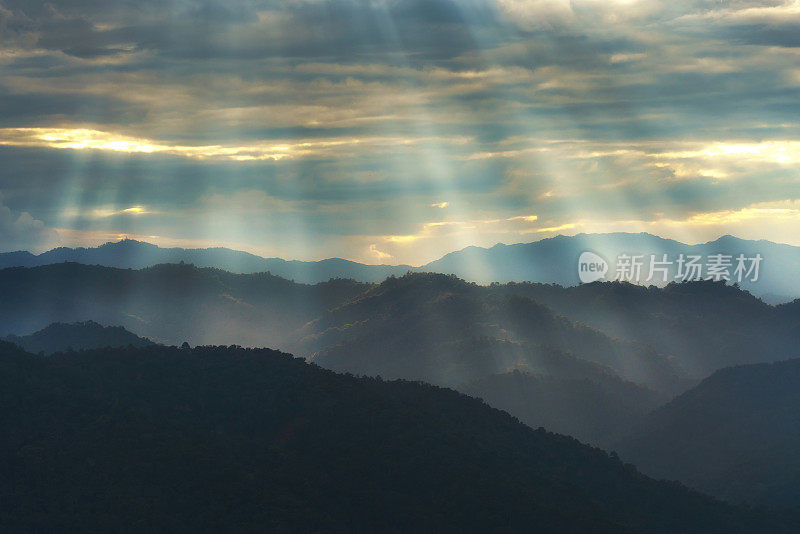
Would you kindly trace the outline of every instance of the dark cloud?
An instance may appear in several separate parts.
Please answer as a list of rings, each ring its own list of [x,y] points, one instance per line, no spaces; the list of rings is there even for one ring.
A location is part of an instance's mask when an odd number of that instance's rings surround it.
[[[726,36],[732,41],[767,46],[774,46],[795,48],[800,46],[800,22],[775,25],[773,24],[739,25],[734,25],[726,29]]]
[[[573,1],[560,12],[549,3],[490,0],[354,0],[262,1],[80,0],[62,1],[0,0],[0,128],[89,128],[111,138],[110,146],[79,149],[48,147],[44,140],[27,147],[0,146],[0,192],[5,195],[6,224],[37,234],[35,218],[48,227],[192,236],[193,228],[219,217],[234,240],[246,237],[241,229],[263,224],[266,233],[319,242],[318,236],[413,232],[433,216],[459,218],[467,228],[478,220],[506,220],[510,214],[538,213],[543,220],[567,223],[582,217],[631,219],[676,216],[798,198],[795,154],[780,160],[780,148],[750,147],[779,154],[702,156],[711,144],[797,139],[796,103],[800,92],[796,58],[788,48],[797,46],[798,27],[790,16],[739,13],[749,2],[639,2],[621,7],[612,3]],[[318,149],[279,160],[245,161],[232,158],[114,148],[113,143],[221,147],[286,145],[340,142],[341,148]],[[137,217],[120,210],[133,205],[147,206],[148,216]],[[430,203],[447,201],[451,208],[430,213]]]

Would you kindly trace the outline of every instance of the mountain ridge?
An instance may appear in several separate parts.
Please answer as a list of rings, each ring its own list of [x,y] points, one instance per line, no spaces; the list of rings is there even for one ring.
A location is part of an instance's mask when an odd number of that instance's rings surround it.
[[[104,244],[97,247],[58,248],[36,255],[23,251],[0,253],[0,268],[16,266],[29,267],[67,261],[124,268],[140,268],[162,263],[191,263],[200,267],[213,267],[236,273],[267,272],[303,283],[318,283],[334,278],[349,278],[364,282],[379,282],[390,276],[400,276],[408,272],[436,272],[456,275],[466,280],[485,284],[492,282],[525,282],[554,283],[565,286],[579,285],[578,258],[582,252],[589,251],[599,254],[609,263],[622,253],[661,257],[665,254],[674,261],[680,253],[707,257],[713,254],[736,256],[762,254],[763,260],[758,281],[744,280],[739,284],[772,304],[787,302],[800,297],[800,247],[764,240],[747,240],[726,234],[714,240],[692,245],[647,233],[616,232],[603,234],[582,233],[571,236],[560,235],[536,241],[508,244],[498,243],[490,247],[471,246],[445,254],[440,258],[420,266],[383,264],[379,265],[366,264],[342,258],[330,258],[317,261],[286,260],[278,257],[265,258],[252,253],[221,247],[200,249],[162,248],[150,243],[128,239]],[[675,277],[672,269],[668,276]]]
[[[0,339],[15,344],[32,353],[42,353],[47,355],[68,350],[78,350],[108,347],[142,347],[154,344],[151,340],[139,336],[120,326],[105,326],[95,321],[90,320],[72,323],[53,323],[38,331],[25,335],[9,335]]]
[[[481,285],[442,273],[409,273],[374,285],[338,279],[314,285],[300,284],[266,273],[243,275],[185,264],[165,264],[138,270],[62,263],[38,267],[0,269],[0,325],[18,333],[30,332],[43,322],[86,320],[122,325],[137,333],[170,345],[197,344],[274,346],[338,372],[427,382],[464,391],[514,415],[532,427],[544,426],[611,449],[614,437],[640,422],[655,405],[689,389],[715,370],[737,364],[783,360],[800,354],[800,305],[770,306],[738,287],[712,281],[677,283],[664,288],[639,286],[622,282],[597,282],[569,288],[554,285],[523,283]],[[61,351],[69,336],[60,333]]]
[[[642,471],[654,477],[678,480],[698,490],[730,501],[773,506],[800,506],[800,459],[797,454],[800,444],[800,358],[777,362],[741,365],[718,370],[699,384],[643,418],[631,431],[618,438],[614,447],[626,461],[634,462]]]
[[[186,249],[179,247],[163,248],[151,243],[130,239],[124,239],[119,241],[111,241],[95,247],[58,247],[37,255],[22,251],[0,253],[0,267],[30,267],[65,262],[99,265],[122,268],[142,268],[164,263],[190,263],[199,267],[217,268],[235,273],[246,274],[261,272],[269,272],[278,276],[304,283],[314,283],[326,281],[331,278],[358,278],[362,281],[378,281],[392,274],[401,274],[412,268],[404,265],[368,265],[341,258],[329,258],[318,261],[287,260],[276,257],[263,257],[249,252],[220,247]],[[358,276],[342,276],[353,273]]]

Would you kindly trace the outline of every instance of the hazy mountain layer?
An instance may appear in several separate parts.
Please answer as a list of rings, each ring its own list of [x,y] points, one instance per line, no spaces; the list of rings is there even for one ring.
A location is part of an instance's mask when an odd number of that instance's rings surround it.
[[[670,355],[695,378],[704,378],[717,369],[740,364],[776,361],[800,355],[800,318],[796,305],[770,306],[746,292],[722,282],[703,281],[669,285],[664,288],[638,286],[626,283],[596,283],[567,288],[538,284],[511,284],[495,287],[500,291],[523,296],[547,305],[558,313],[604,332],[610,336],[650,346],[660,353]]]
[[[800,280],[795,274],[800,271],[800,248],[766,241],[745,240],[727,236],[705,244],[689,245],[648,234],[615,233],[611,234],[581,234],[574,236],[559,236],[535,242],[509,245],[499,244],[491,248],[469,247],[446,255],[439,259],[419,267],[380,265],[367,265],[343,259],[328,259],[316,262],[289,261],[278,258],[263,258],[249,253],[222,248],[199,249],[161,248],[151,244],[130,240],[107,244],[94,248],[59,248],[37,255],[26,252],[8,252],[0,254],[0,267],[23,266],[30,267],[67,261],[86,264],[138,269],[162,263],[177,263],[181,261],[203,267],[211,267],[238,273],[270,272],[275,275],[305,283],[318,283],[334,278],[347,278],[367,282],[379,282],[391,275],[399,276],[411,271],[454,274],[463,279],[480,283],[522,281],[559,284],[566,286],[578,285],[578,259],[583,252],[590,251],[601,255],[611,266],[606,280],[615,278],[614,266],[620,254],[641,255],[646,259],[640,282],[647,283],[650,256],[655,255],[660,261],[665,254],[673,264],[669,267],[668,281],[673,281],[678,274],[677,260],[681,254],[701,256],[704,266],[710,255],[720,254],[730,256],[733,264],[728,271],[733,278],[735,271],[735,258],[742,254],[749,258],[761,255],[758,280],[752,283],[753,275],[744,277],[741,286],[771,303],[787,302],[800,296]],[[664,285],[663,278],[657,272],[652,283]]]
[[[27,334],[53,323],[92,320],[100,323],[121,325],[133,332],[166,344],[196,343],[238,344],[281,347],[294,331],[326,310],[349,300],[362,292],[367,285],[350,281],[336,280],[315,285],[298,284],[269,274],[238,275],[210,268],[200,269],[190,265],[161,265],[140,270],[133,270],[62,263],[33,268],[13,268],[0,270],[0,333]]]
[[[608,444],[608,436],[627,431],[628,425],[659,402],[684,391],[715,370],[732,364],[771,361],[795,355],[800,337],[800,320],[793,304],[774,308],[733,287],[707,282],[648,288],[616,283],[599,283],[570,288],[537,284],[476,285],[448,275],[414,273],[376,285],[336,280],[309,287],[266,274],[240,275],[185,265],[163,265],[137,271],[67,263],[40,267],[0,269],[0,324],[7,333],[26,334],[56,322],[92,321],[121,325],[135,333],[166,344],[195,343],[241,344],[284,348],[336,371],[425,381],[450,387],[464,388],[535,426],[544,425],[595,443]],[[501,377],[514,371],[537,377],[518,380]],[[576,387],[586,380],[587,390]]]
[[[400,278],[392,278],[368,290],[357,299],[329,311],[302,329],[303,337],[296,352],[309,355],[316,364],[335,370],[396,378],[417,379],[444,385],[453,385],[522,366],[536,368],[545,365],[545,361],[574,356],[607,367],[622,377],[667,392],[682,391],[690,383],[668,358],[642,346],[616,341],[600,332],[556,315],[548,308],[524,297],[506,294],[493,288],[468,283],[453,276],[433,274],[410,274]],[[516,348],[512,345],[486,345],[485,338],[526,344]]]
[[[41,330],[25,336],[9,335],[3,339],[24,348],[27,352],[50,354],[57,352],[69,350],[77,350],[110,347],[143,347],[154,343],[148,339],[140,337],[119,326],[104,326],[93,321],[86,321],[75,323],[54,323]]]
[[[610,265],[606,280],[613,280],[616,276],[615,264],[620,255],[643,256],[640,283],[647,284],[651,255],[662,261],[665,254],[672,265],[667,266],[667,281],[675,281],[678,274],[678,260],[681,254],[700,256],[699,262],[703,267],[701,277],[708,277],[707,266],[710,256],[719,254],[730,257],[731,266],[727,271],[735,281],[736,258],[740,255],[750,258],[760,254],[762,258],[758,271],[758,279],[754,282],[743,272],[741,287],[772,303],[784,302],[800,297],[800,279],[796,275],[800,270],[800,248],[766,241],[745,240],[727,236],[705,244],[690,245],[648,234],[615,233],[611,234],[581,234],[574,236],[560,236],[535,242],[510,245],[499,244],[490,248],[469,247],[446,255],[442,258],[424,266],[426,271],[454,274],[465,279],[485,283],[496,282],[526,281],[573,286],[579,283],[578,264],[581,253],[588,251],[598,254]],[[664,285],[662,273],[655,272],[651,284]]]
[[[411,266],[373,266],[336,258],[313,262],[296,261],[277,258],[264,258],[250,253],[223,248],[194,249],[172,248],[162,248],[149,243],[126,239],[118,242],[110,242],[98,247],[86,248],[73,248],[61,247],[36,255],[24,251],[0,253],[0,268],[17,266],[32,267],[67,262],[123,268],[140,269],[160,264],[185,262],[200,267],[209,267],[236,273],[261,273],[268,272],[276,276],[303,283],[318,283],[327,281],[332,278],[348,278],[368,282],[377,282],[393,274],[400,275],[408,271]]]
[[[646,473],[658,478],[677,479],[695,488],[735,502],[745,501],[761,504],[792,506],[800,506],[800,377],[800,358],[783,362],[735,367],[719,371],[665,406],[651,413],[634,432],[620,440],[616,446],[623,458],[634,463]]]
[[[639,422],[650,412],[666,400],[664,395],[660,395],[647,388],[620,379],[612,375],[597,375],[590,378],[566,378],[555,375],[536,375],[516,370],[508,373],[492,375],[455,387],[458,391],[483,399],[490,405],[514,415],[524,423],[534,428],[543,427],[550,431],[573,436],[582,441],[603,447],[608,449],[620,433],[620,429],[629,429]]]

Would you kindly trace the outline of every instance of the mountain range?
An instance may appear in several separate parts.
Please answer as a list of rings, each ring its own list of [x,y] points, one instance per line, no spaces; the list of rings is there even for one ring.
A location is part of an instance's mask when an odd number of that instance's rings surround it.
[[[191,249],[177,248],[162,248],[150,243],[128,239],[115,242],[109,242],[101,246],[88,248],[75,248],[61,247],[36,255],[26,251],[0,253],[0,267],[32,267],[67,262],[122,268],[140,269],[166,263],[185,263],[197,266],[214,268],[234,273],[269,273],[287,279],[310,284],[328,281],[333,278],[344,278],[367,282],[378,282],[391,275],[401,275],[412,269],[412,266],[367,265],[348,260],[336,258],[317,261],[301,261],[276,258],[265,258],[246,252],[222,248]]]
[[[131,531],[186,532],[484,532],[713,534],[792,533],[800,529],[800,517],[796,511],[766,511],[728,505],[674,484],[651,480],[614,456],[562,436],[531,428],[473,398],[425,384],[354,377],[331,372],[276,351],[235,347],[133,347],[64,353],[42,358],[0,341],[0,523],[4,532]]]
[[[364,292],[360,297],[328,311],[299,330],[297,344],[289,346],[293,351],[326,368],[384,377],[423,380],[431,383],[453,386],[493,374],[517,370],[556,375],[566,378],[589,377],[610,373],[667,393],[683,391],[690,383],[684,372],[665,355],[642,345],[612,338],[599,331],[556,314],[550,308],[524,296],[509,294],[497,287],[480,286],[449,275],[421,273],[392,278]]]
[[[293,332],[328,309],[356,297],[371,285],[340,279],[313,285],[300,284],[265,273],[235,274],[211,268],[202,269],[186,264],[164,264],[137,270],[84,265],[75,263],[59,263],[32,268],[11,268],[0,270],[0,334],[24,335],[44,328],[52,323],[70,323],[90,320],[103,324],[120,325],[135,333],[160,343],[177,344],[187,341],[192,344],[231,344],[281,347],[286,345]]]
[[[0,333],[24,336],[55,323],[94,322],[121,326],[149,340],[169,345],[221,344],[279,348],[335,371],[395,379],[418,380],[467,392],[511,413],[532,426],[546,426],[600,446],[611,446],[616,438],[657,406],[682,393],[718,369],[734,365],[778,361],[800,355],[800,317],[796,303],[776,307],[765,304],[740,288],[710,281],[647,288],[619,282],[598,282],[575,287],[522,283],[479,285],[447,274],[411,273],[373,284],[337,279],[309,286],[267,274],[237,274],[185,264],[166,264],[137,270],[61,263],[31,268],[0,269]],[[59,334],[46,353],[70,347],[67,334]],[[30,339],[48,337],[40,332]]]
[[[738,287],[711,281],[676,283],[660,288],[617,282],[597,282],[574,287],[526,283],[479,285],[447,274],[411,273],[372,284],[339,279],[308,286],[266,274],[239,274],[173,263],[135,270],[64,263],[39,267],[0,269],[0,324],[16,333],[5,338],[33,352],[67,354],[56,359],[79,357],[75,350],[108,347],[149,347],[152,340],[168,344],[194,343],[282,347],[316,366],[346,374],[409,380],[455,389],[511,414],[532,428],[542,427],[612,451],[656,478],[676,479],[696,489],[733,502],[800,506],[800,465],[796,461],[800,377],[798,360],[774,363],[800,356],[800,301],[772,307]],[[41,321],[61,321],[29,334]],[[106,328],[97,323],[124,325]]]
[[[776,306],[768,305],[748,292],[722,281],[697,281],[671,284],[664,287],[645,287],[628,283],[594,283],[568,287],[539,284],[515,283],[493,286],[498,290],[526,297],[549,307],[555,312],[603,332],[612,337],[652,347],[660,353],[668,355],[694,379],[703,379],[717,369],[739,364],[782,360],[798,355],[799,301]]]
[[[713,255],[727,256],[732,264],[726,271],[735,279],[736,258],[741,255],[747,258],[761,257],[756,280],[754,271],[743,277],[739,285],[769,303],[781,303],[800,297],[800,248],[762,240],[755,241],[726,236],[704,244],[689,245],[649,234],[613,233],[609,234],[580,234],[573,236],[559,236],[529,243],[498,244],[490,248],[468,247],[421,266],[397,265],[368,265],[338,258],[313,262],[261,257],[250,253],[221,248],[196,249],[162,248],[152,244],[131,240],[124,240],[92,248],[58,248],[36,255],[23,251],[0,253],[0,268],[18,266],[31,267],[67,261],[85,264],[138,269],[164,263],[190,263],[200,267],[211,267],[236,273],[269,272],[274,275],[304,283],[318,283],[334,278],[348,278],[364,282],[379,282],[392,275],[399,276],[408,272],[435,272],[455,275],[466,280],[480,283],[526,281],[572,286],[579,284],[578,262],[583,252],[589,251],[603,258],[609,265],[606,281],[615,278],[620,255],[642,256],[644,264],[638,282],[664,285],[664,276],[656,272],[650,283],[648,267],[652,256],[671,263],[665,274],[667,281],[677,280],[679,256],[698,256],[705,265]]]

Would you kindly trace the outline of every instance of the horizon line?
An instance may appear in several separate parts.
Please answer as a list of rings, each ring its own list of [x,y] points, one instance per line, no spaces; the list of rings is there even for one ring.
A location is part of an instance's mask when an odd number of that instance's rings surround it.
[[[571,235],[560,234],[536,240],[510,243],[498,242],[490,246],[468,245],[460,249],[452,250],[443,254],[437,258],[426,263],[416,265],[404,263],[367,263],[343,257],[333,256],[315,260],[291,259],[278,256],[265,256],[247,250],[221,245],[201,247],[162,246],[152,242],[128,237],[123,237],[116,241],[110,240],[94,246],[72,246],[62,245],[37,253],[23,249],[4,251],[0,250],[0,255],[24,253],[37,257],[62,249],[75,251],[80,249],[91,250],[111,245],[118,245],[125,242],[131,242],[153,246],[160,250],[204,251],[225,250],[236,253],[246,254],[262,260],[278,260],[290,263],[306,263],[311,264],[329,261],[344,261],[371,267],[394,267],[398,268],[407,267],[415,269],[421,268],[440,260],[452,254],[472,249],[490,250],[499,246],[504,246],[508,247],[534,244],[561,238],[571,239],[587,236],[647,236],[687,246],[697,246],[708,245],[725,238],[733,238],[741,241],[764,242],[773,245],[800,248],[796,245],[773,241],[765,238],[757,239],[746,239],[727,233],[705,242],[689,243],[647,232],[583,232]]]

